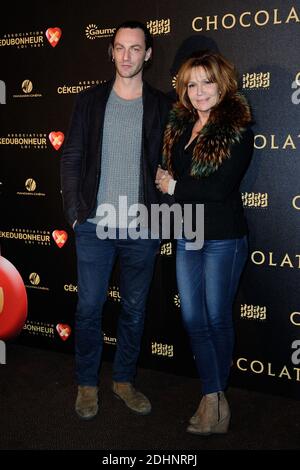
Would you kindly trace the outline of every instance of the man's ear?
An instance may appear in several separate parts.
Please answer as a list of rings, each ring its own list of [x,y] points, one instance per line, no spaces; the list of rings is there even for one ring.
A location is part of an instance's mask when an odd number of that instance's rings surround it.
[[[151,57],[152,53],[152,49],[150,46],[146,52],[145,58],[145,62],[147,62]]]

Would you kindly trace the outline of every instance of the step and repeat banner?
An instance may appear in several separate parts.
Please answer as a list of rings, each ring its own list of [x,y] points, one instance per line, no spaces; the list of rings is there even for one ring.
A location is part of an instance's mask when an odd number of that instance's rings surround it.
[[[294,397],[300,396],[300,68],[299,54],[300,34],[300,0],[225,0],[171,0],[92,2],[33,2],[7,7],[9,12],[0,19],[0,105],[1,199],[0,236],[1,256],[8,261],[1,264],[0,307],[0,331],[9,316],[20,314],[24,325],[16,341],[29,345],[72,353],[74,345],[74,313],[77,299],[76,258],[73,233],[63,217],[59,170],[64,142],[75,97],[80,91],[110,79],[114,70],[107,54],[108,44],[116,26],[125,20],[136,19],[148,24],[154,39],[153,61],[145,77],[151,84],[167,93],[173,94],[178,67],[183,59],[196,50],[213,46],[235,63],[239,74],[240,88],[250,102],[254,115],[255,150],[252,162],[242,184],[242,195],[250,232],[250,253],[234,308],[236,344],[231,385]],[[174,244],[170,242],[161,244],[147,309],[147,318],[140,362],[141,366],[192,376],[196,374],[190,349],[181,321],[180,300],[176,286]],[[116,326],[120,305],[118,266],[116,264],[109,287],[103,326],[106,360],[112,360],[116,346]],[[15,308],[16,291],[7,289],[6,274],[8,263],[19,273],[26,289],[22,295],[23,309]]]

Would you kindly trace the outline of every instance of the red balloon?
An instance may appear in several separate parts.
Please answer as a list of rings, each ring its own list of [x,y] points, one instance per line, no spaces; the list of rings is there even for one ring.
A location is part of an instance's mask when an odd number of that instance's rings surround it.
[[[25,286],[21,276],[13,264],[0,255],[0,339],[3,340],[11,339],[17,336],[21,331],[25,323],[27,316],[27,308],[28,304],[27,299],[27,294]]]

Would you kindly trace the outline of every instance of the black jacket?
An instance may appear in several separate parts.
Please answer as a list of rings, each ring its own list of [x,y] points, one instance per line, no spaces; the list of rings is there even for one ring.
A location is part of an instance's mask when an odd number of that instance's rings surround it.
[[[84,222],[87,218],[94,217],[96,212],[97,196],[101,172],[101,155],[104,119],[106,105],[114,82],[110,81],[84,91],[77,96],[70,125],[61,160],[61,185],[64,211],[67,221],[72,225],[76,219],[80,223]],[[143,82],[143,119],[142,152],[140,172],[139,202],[145,204],[149,211],[151,203],[160,203],[160,195],[155,186],[155,176],[157,167],[161,162],[161,153],[163,133],[171,105],[170,101],[164,93],[151,87],[147,82]]]

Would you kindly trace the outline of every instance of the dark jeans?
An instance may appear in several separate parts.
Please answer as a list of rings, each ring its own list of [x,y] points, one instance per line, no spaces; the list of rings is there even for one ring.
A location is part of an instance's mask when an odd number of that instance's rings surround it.
[[[143,239],[133,240],[129,238],[125,239],[99,239],[96,234],[96,224],[86,222],[75,227],[77,258],[78,284],[78,301],[76,315],[75,344],[76,379],[78,384],[94,386],[98,384],[99,367],[103,348],[102,319],[102,309],[107,296],[108,285],[111,273],[116,257],[119,256],[120,268],[120,283],[121,309],[118,321],[117,338],[117,345],[113,368],[113,380],[120,382],[132,382],[136,372],[136,365],[140,349],[140,344],[143,331],[146,302],[152,278],[155,260],[159,247],[159,240]]]
[[[248,253],[247,237],[238,239],[220,240],[207,240],[201,249],[193,251],[184,249],[186,241],[182,239],[177,241],[177,280],[181,305],[181,310],[185,327],[189,336],[198,372],[201,380],[203,394],[222,391],[226,388],[231,365],[234,340],[234,335],[232,317],[232,309],[240,278]]]

